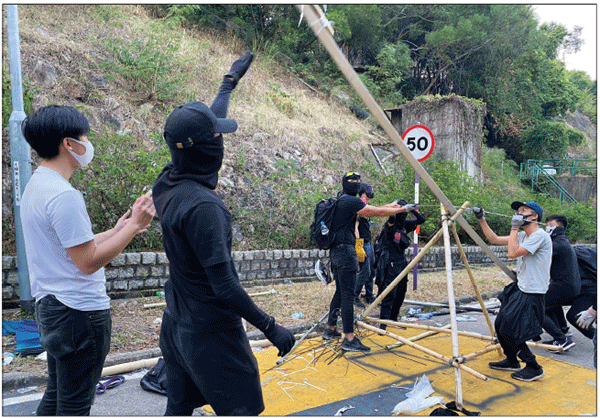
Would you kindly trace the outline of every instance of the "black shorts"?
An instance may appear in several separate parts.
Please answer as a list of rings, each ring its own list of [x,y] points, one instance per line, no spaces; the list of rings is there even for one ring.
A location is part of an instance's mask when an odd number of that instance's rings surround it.
[[[501,300],[501,307],[495,321],[496,331],[499,334],[505,335],[514,339],[516,344],[520,344],[540,335],[543,331],[542,326],[544,315],[544,294],[534,294],[522,292],[515,283],[511,283],[505,288],[505,292]]]
[[[248,339],[242,327],[218,332],[203,332],[202,330],[183,327],[176,323],[171,315],[165,311],[161,328],[160,347],[165,360],[167,376],[167,415],[191,415],[194,408],[209,404],[218,415],[257,415],[264,411],[264,406],[258,364],[249,344]]]

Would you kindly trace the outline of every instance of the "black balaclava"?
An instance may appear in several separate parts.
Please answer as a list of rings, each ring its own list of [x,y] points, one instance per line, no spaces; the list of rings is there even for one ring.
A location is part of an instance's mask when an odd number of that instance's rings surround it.
[[[355,172],[348,172],[343,176],[342,180],[343,192],[348,195],[353,196],[357,195],[360,188],[361,184],[360,182],[351,182],[348,180],[360,180],[360,174]]]
[[[398,230],[402,230],[404,227],[404,223],[407,217],[407,213],[405,212],[401,212],[403,213],[398,213],[394,215],[395,217],[395,226]],[[403,199],[399,199],[396,201],[400,206],[404,206],[408,204],[408,202]]]
[[[223,136],[219,135],[206,142],[181,150],[170,148],[172,159],[172,167],[168,177],[173,180],[182,179],[190,179],[198,182],[211,189],[215,189],[218,181],[218,173],[221,167],[224,156]]]

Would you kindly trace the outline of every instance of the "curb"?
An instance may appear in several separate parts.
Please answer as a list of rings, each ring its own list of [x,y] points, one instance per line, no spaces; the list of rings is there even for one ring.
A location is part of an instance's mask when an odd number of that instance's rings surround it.
[[[28,386],[37,386],[46,384],[47,378],[47,374],[39,374],[20,372],[12,372],[8,373],[2,373],[2,392]],[[162,355],[160,348],[151,348],[132,352],[109,354],[105,360],[104,367],[112,366],[125,363],[157,357]],[[295,334],[305,332],[313,326],[315,322],[306,322],[286,327]],[[249,340],[260,340],[266,338],[261,331],[253,331],[247,333]],[[469,303],[477,300],[476,295],[472,295],[455,299],[457,304]],[[483,299],[489,299],[498,295],[502,291],[494,291],[480,294]],[[321,324],[314,330],[319,331],[324,331],[324,325]],[[444,300],[437,303],[447,304],[449,300]],[[405,306],[414,306],[408,304]]]

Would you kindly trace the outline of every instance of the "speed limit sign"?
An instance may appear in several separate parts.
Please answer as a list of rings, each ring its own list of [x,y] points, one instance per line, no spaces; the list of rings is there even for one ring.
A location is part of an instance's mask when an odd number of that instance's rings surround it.
[[[425,161],[432,154],[435,144],[434,137],[430,129],[422,125],[414,125],[405,131],[402,137],[403,142],[411,152],[414,157],[420,162]]]

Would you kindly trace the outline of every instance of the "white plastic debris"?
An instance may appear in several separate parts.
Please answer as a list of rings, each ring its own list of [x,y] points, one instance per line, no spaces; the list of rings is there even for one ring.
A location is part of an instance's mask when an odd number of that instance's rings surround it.
[[[354,409],[354,407],[350,405],[346,405],[338,410],[334,415],[335,416],[342,416],[343,413],[349,410]]]
[[[464,315],[462,316],[460,316],[456,317],[456,321],[461,322],[475,322],[477,321],[476,318],[470,316]]]
[[[3,366],[9,365],[12,361],[14,358],[14,354],[10,352],[4,352],[3,355]]]
[[[415,414],[425,409],[442,402],[443,397],[427,397],[434,392],[429,380],[424,374],[421,379],[416,381],[413,389],[406,393],[407,399],[397,404],[391,414],[396,415],[400,414],[405,415],[410,415]]]
[[[152,322],[155,324],[161,324],[162,322],[162,318],[158,317]]]
[[[36,360],[45,361],[47,361],[47,352],[45,351],[35,357]]]
[[[27,387],[26,387],[18,389],[17,390],[18,393],[23,394],[36,390],[39,387],[37,386],[29,386]]]

